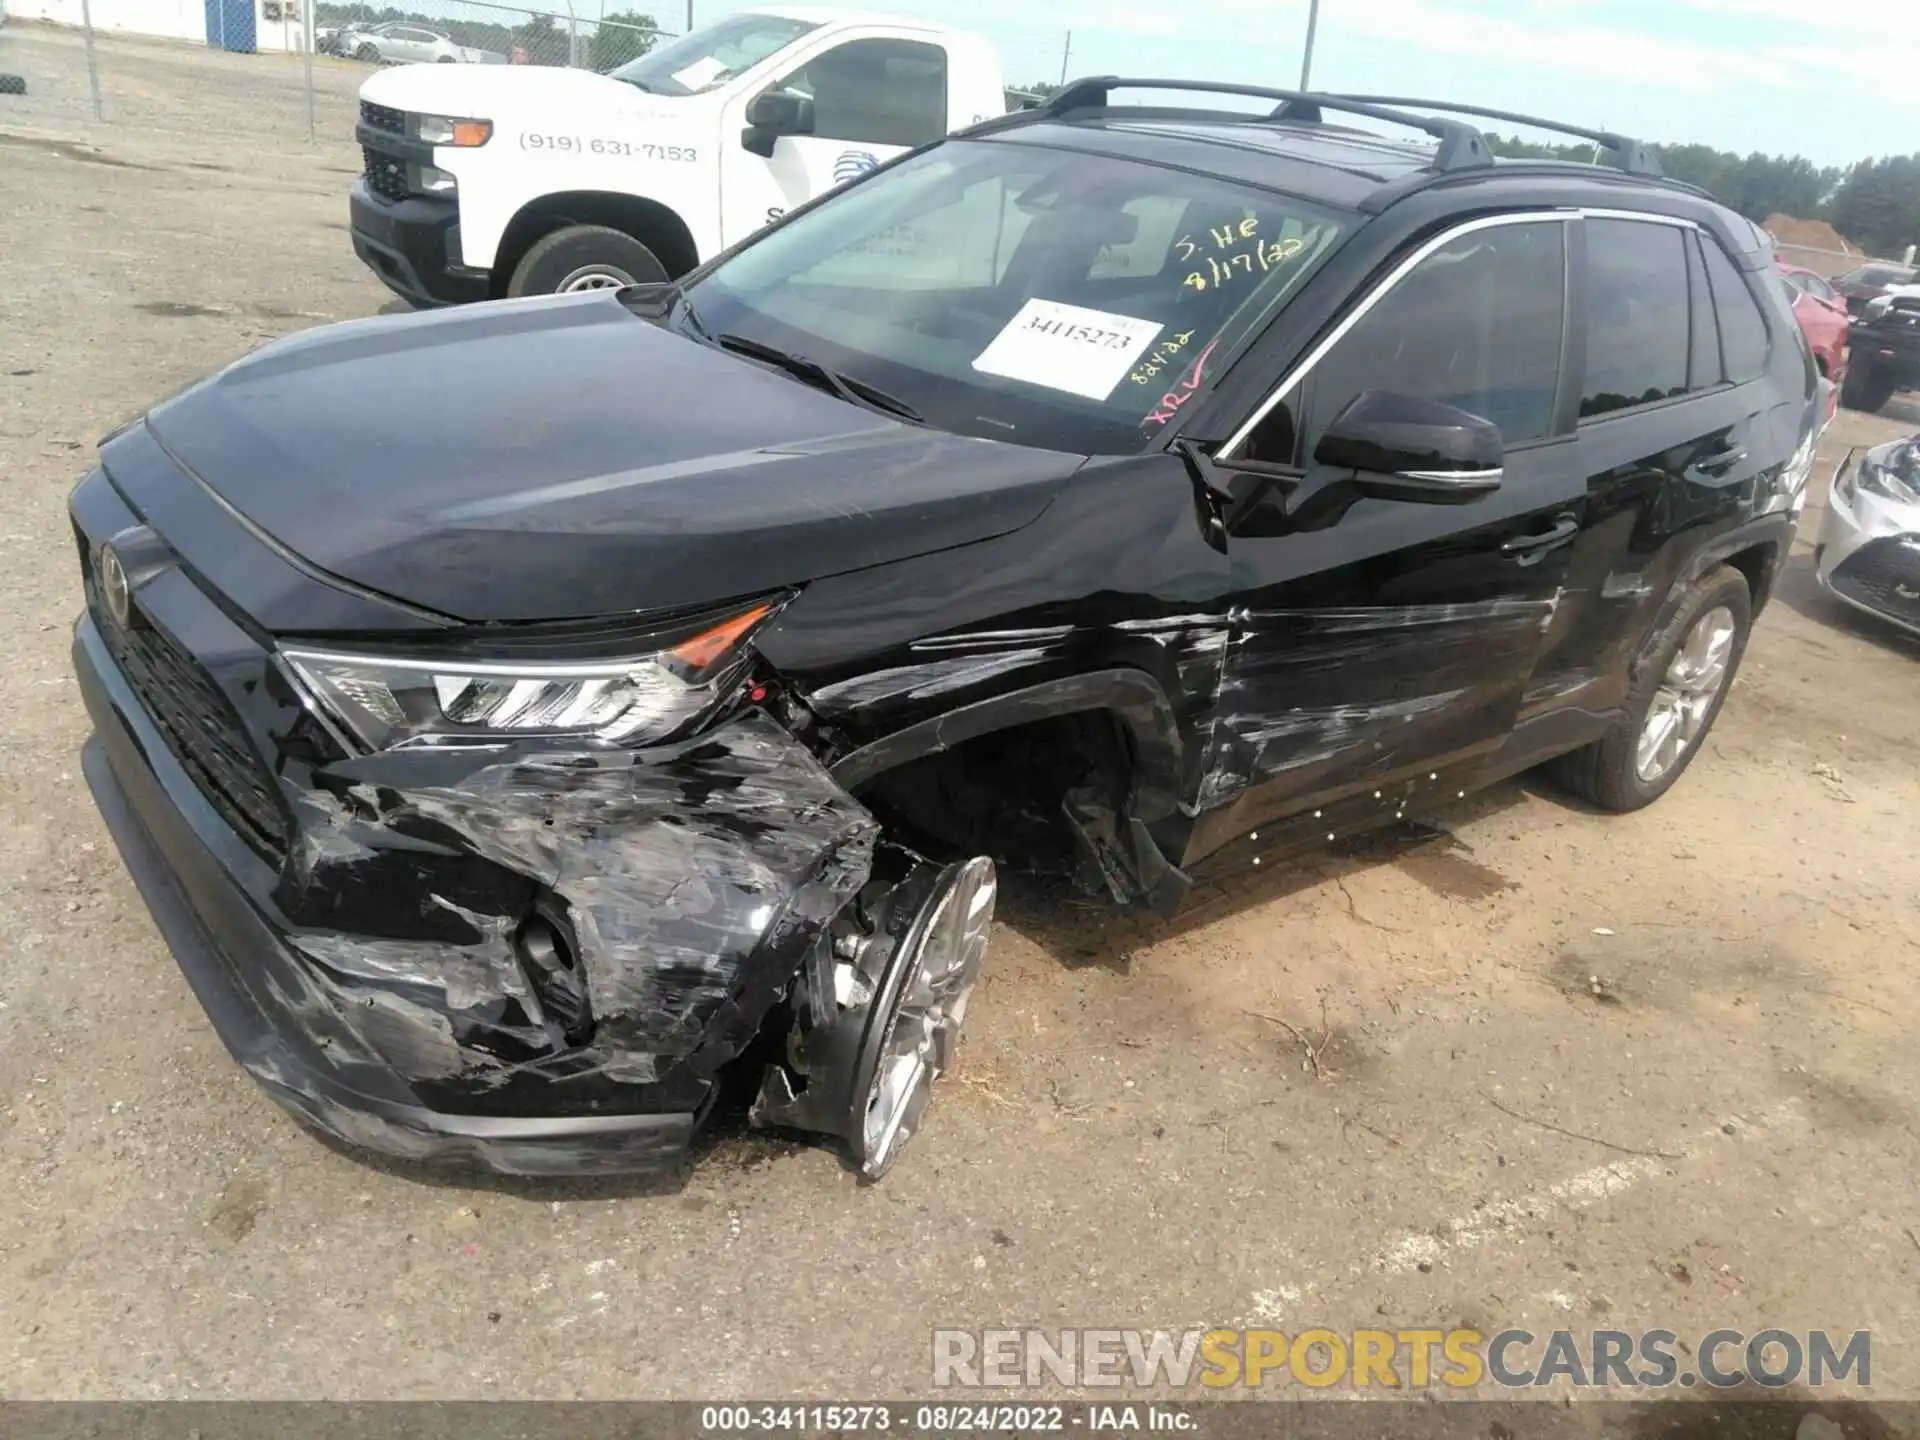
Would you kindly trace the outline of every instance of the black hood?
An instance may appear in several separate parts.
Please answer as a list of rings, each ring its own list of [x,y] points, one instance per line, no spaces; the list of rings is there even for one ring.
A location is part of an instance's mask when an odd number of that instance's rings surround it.
[[[418,606],[472,621],[558,619],[705,603],[994,537],[1031,522],[1083,459],[901,424],[646,322],[605,291],[326,326],[268,347],[154,409],[147,424],[171,455],[250,522],[316,568]]]

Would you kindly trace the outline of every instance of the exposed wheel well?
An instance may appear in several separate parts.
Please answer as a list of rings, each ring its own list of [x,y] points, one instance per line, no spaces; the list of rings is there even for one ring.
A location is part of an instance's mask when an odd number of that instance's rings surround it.
[[[603,192],[564,192],[540,197],[521,209],[510,222],[497,249],[491,272],[491,291],[496,299],[505,295],[512,275],[529,248],[541,237],[557,229],[576,224],[594,224],[619,229],[645,244],[660,260],[670,278],[678,278],[698,264],[698,252],[689,228],[677,213],[660,202],[634,196]]]
[[[1778,548],[1773,542],[1763,542],[1726,556],[1723,562],[1739,571],[1746,578],[1753,615],[1757,615],[1768,597],[1776,568],[1776,553]]]
[[[1058,876],[1075,875],[1087,880],[1086,857],[1064,805],[1069,792],[1091,790],[1117,813],[1124,808],[1130,788],[1132,754],[1125,727],[1111,710],[1090,710],[1036,720],[979,736],[875,775],[855,789],[855,794],[897,838],[935,859],[987,853],[1004,867]]]

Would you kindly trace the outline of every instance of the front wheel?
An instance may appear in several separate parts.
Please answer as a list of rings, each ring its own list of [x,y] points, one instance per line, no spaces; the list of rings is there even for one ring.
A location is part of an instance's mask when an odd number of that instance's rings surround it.
[[[378,63],[381,57],[377,48],[370,44],[362,44],[355,52],[355,58],[366,63]]]
[[[1722,706],[1743,655],[1751,624],[1751,600],[1744,575],[1722,564],[1692,583],[1650,646],[1621,718],[1600,740],[1548,763],[1549,773],[1567,790],[1605,809],[1622,813],[1646,806],[1670,789],[1694,758]]]
[[[665,268],[651,249],[623,231],[600,225],[574,225],[554,231],[534,243],[515,268],[506,293],[512,297],[618,288],[635,284],[663,282],[669,278]]]
[[[805,969],[793,1000],[794,1022],[783,1059],[769,1066],[752,1116],[755,1124],[798,1128],[835,1136],[864,1180],[877,1180],[890,1170],[923,1121],[935,1083],[952,1067],[969,1000],[980,975],[995,907],[997,876],[992,859],[980,856],[942,867],[915,859],[903,878],[872,880],[822,938],[823,953]]]

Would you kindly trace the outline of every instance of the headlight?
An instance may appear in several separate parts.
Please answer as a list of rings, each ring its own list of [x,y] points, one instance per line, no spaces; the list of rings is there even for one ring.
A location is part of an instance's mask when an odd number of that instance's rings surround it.
[[[279,655],[319,704],[370,750],[561,737],[630,744],[659,743],[684,734],[734,696],[748,661],[747,639],[778,607],[767,601],[689,632],[664,636],[662,648],[629,658],[556,663],[482,662],[462,658],[424,659],[283,646]]]
[[[1920,506],[1920,492],[1881,463],[1877,463],[1871,453],[1863,453],[1853,471],[1852,483],[1842,498],[1851,502],[1851,491],[1856,487],[1896,503]]]
[[[454,146],[460,148],[474,148],[484,145],[492,136],[491,121],[462,119],[451,117],[424,114],[415,117],[415,134],[418,139],[429,144]]]

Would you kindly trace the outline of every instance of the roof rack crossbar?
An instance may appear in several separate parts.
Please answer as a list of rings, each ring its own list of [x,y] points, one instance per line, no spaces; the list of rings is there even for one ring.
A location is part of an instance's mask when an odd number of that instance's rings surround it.
[[[1611,131],[1582,127],[1522,113],[1429,99],[1355,94],[1342,92],[1337,99],[1375,106],[1414,107],[1501,121],[1573,136],[1594,142],[1613,152],[1618,167],[1627,173],[1652,178],[1664,178],[1664,173],[1651,148],[1636,139]]]
[[[1269,118],[1318,122],[1323,108],[1363,116],[1425,132],[1439,142],[1431,167],[1442,172],[1488,167],[1493,163],[1492,152],[1479,130],[1467,123],[1443,116],[1421,115],[1352,97],[1219,82],[1175,79],[1098,76],[1075,80],[1048,98],[1039,113],[1057,117],[1081,110],[1106,108],[1114,89],[1162,90],[1243,96],[1281,102]]]

